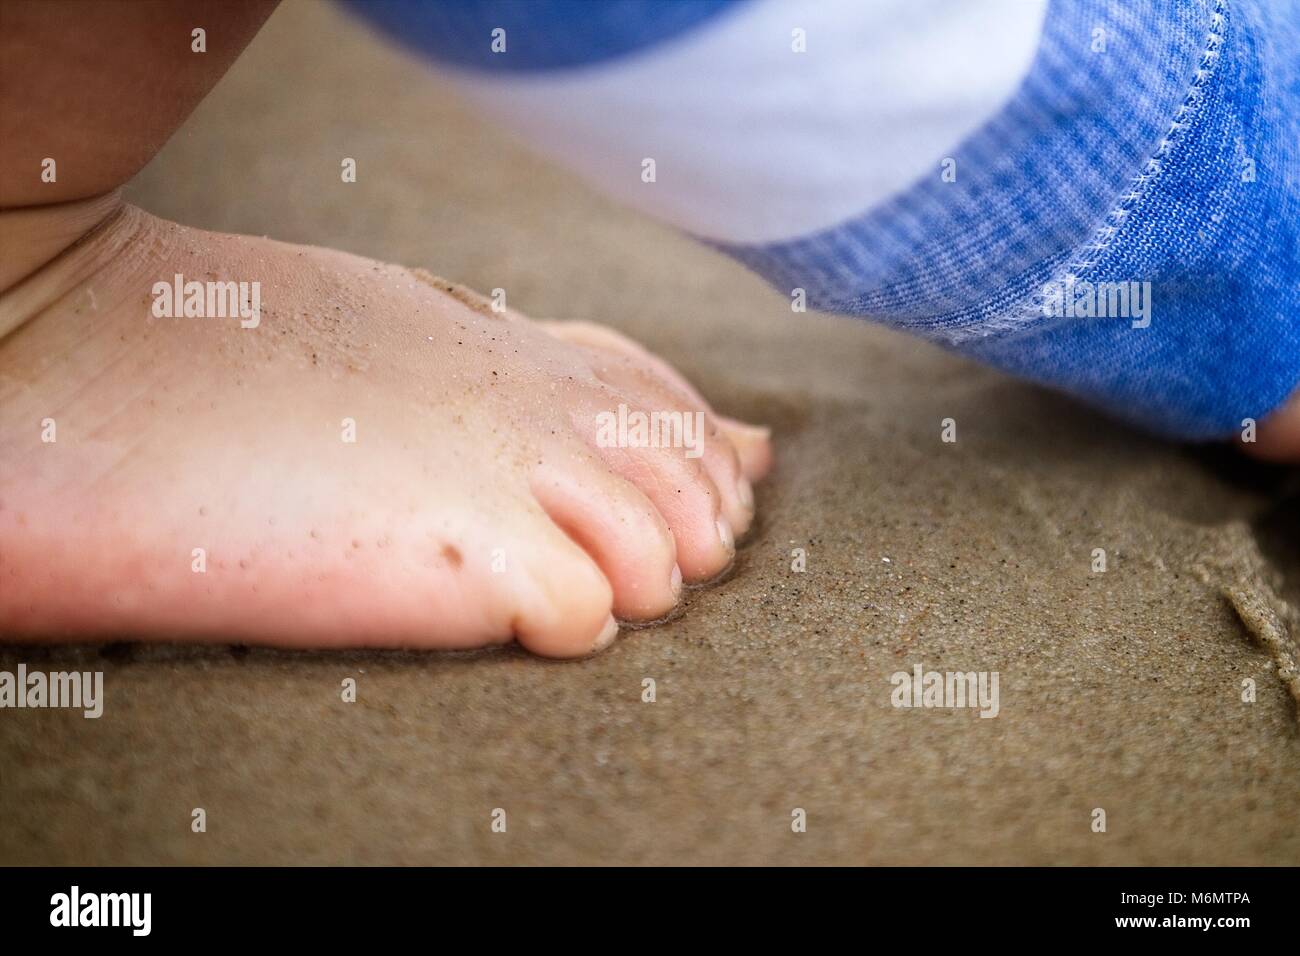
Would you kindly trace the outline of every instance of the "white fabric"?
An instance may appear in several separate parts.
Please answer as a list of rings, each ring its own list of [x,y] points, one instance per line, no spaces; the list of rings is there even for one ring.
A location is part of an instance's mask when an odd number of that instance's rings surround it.
[[[520,134],[539,151],[572,168],[617,199],[700,236],[732,242],[769,242],[806,235],[856,216],[927,175],[940,176],[942,159],[1005,104],[1027,73],[1039,41],[1047,0],[756,0],[643,52],[590,67],[498,77],[455,71],[456,81],[475,103]],[[643,159],[654,158],[656,182],[642,182]],[[796,27],[806,34],[806,53],[791,50]]]

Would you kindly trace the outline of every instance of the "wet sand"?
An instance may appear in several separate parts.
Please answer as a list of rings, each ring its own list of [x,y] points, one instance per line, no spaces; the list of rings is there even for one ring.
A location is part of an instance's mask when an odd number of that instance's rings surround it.
[[[789,301],[728,260],[602,199],[476,119],[421,65],[380,43],[326,3],[287,3],[228,76],[126,194],[134,203],[189,224],[329,246],[423,268],[481,289],[507,288],[511,305],[535,315],[603,320],[641,339],[683,369],[722,411],[772,424],[779,444],[777,472],[757,490],[762,516],[724,584],[690,594],[684,614],[661,627],[625,633],[610,651],[582,663],[546,663],[513,649],[472,654],[292,653],[231,647],[0,648],[0,668],[104,669],[107,701],[99,721],[66,711],[0,711],[0,863],[869,863],[1300,864],[1300,723],[1273,656],[1293,645],[1300,591],[1300,489],[1294,472],[1248,464],[1228,449],[1183,449],[1140,435],[1056,396],[863,322],[790,313]],[[891,674],[923,670],[999,672],[1000,712],[891,707]],[[358,182],[340,183],[341,158],[357,159]],[[340,681],[357,679],[358,702],[341,702]],[[957,420],[957,442],[940,442],[941,419]],[[207,810],[207,833],[190,832],[194,807]],[[506,809],[507,833],[490,830],[493,809]],[[807,832],[791,832],[793,809],[806,810]],[[1092,571],[1094,548],[1106,549],[1107,571]],[[1106,833],[1093,832],[1094,808],[1106,810]],[[643,679],[654,678],[656,701],[642,702]],[[1255,702],[1241,700],[1245,679],[1255,681]]]

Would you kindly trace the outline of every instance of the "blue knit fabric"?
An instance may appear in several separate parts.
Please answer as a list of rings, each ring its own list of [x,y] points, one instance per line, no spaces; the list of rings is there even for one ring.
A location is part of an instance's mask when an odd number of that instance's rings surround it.
[[[756,245],[713,243],[788,292],[802,287],[812,308],[867,317],[921,335],[1025,378],[1062,389],[1131,422],[1179,438],[1223,437],[1276,408],[1300,382],[1300,7],[1295,0],[1053,0],[1031,72],[1004,110],[952,151],[957,178],[946,182],[941,168],[883,204],[818,234]],[[723,4],[622,0],[609,6],[552,0],[513,6],[521,36],[505,58],[486,53],[489,22],[502,17],[500,0],[444,4],[382,2],[359,5],[361,12],[430,54],[461,64],[506,70],[579,67],[673,36],[721,12]],[[1052,292],[1121,287],[1150,289],[1150,323],[1136,326],[1129,315],[1053,312]]]
[[[850,223],[796,241],[758,246],[721,246],[785,291],[801,286],[816,308],[871,317],[934,339],[1018,375],[1071,393],[1130,421],[1179,438],[1223,437],[1276,408],[1300,382],[1300,13],[1290,0],[1107,4],[1060,0],[1050,7],[1039,54],[1024,85],[1003,113],[954,151],[956,182],[935,175]],[[1142,329],[1123,317],[1053,317],[1044,309],[1043,288],[1061,289],[1072,278],[1079,283],[1151,282],[1151,323]],[[1092,51],[1098,27],[1104,31],[1104,51]]]
[[[347,6],[399,41],[428,56],[461,68],[505,72],[530,72],[586,66],[628,55],[686,32],[737,4],[736,0],[470,0],[345,0]],[[505,29],[505,53],[492,51],[493,30]]]

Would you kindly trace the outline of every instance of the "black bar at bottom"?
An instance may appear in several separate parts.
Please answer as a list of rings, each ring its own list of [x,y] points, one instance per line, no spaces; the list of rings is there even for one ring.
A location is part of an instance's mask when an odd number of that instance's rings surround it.
[[[282,939],[300,945],[422,940],[448,946],[463,934],[491,943],[512,929],[533,935],[538,944],[559,943],[568,920],[580,939],[594,942],[593,930],[613,932],[606,944],[639,936],[668,945],[667,931],[699,927],[701,936],[721,933],[733,943],[784,928],[815,938],[847,931],[860,943],[900,936],[920,941],[935,932],[947,948],[964,940],[1038,938],[1045,929],[1063,941],[1097,938],[1187,942],[1194,936],[1224,944],[1278,937],[1295,917],[1295,869],[1009,869],[729,870],[703,869],[596,871],[591,870],[455,869],[50,868],[0,870],[0,906],[5,944],[20,940],[143,943],[148,940],[213,944]]]

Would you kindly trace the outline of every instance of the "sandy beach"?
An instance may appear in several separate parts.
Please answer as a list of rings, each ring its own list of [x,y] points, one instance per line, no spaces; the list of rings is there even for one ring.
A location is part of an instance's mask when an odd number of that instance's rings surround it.
[[[327,246],[427,270],[479,289],[507,288],[511,305],[533,316],[600,320],[640,339],[685,372],[720,410],[774,428],[778,467],[757,490],[760,518],[725,582],[689,594],[681,615],[659,627],[625,631],[609,651],[583,662],[551,663],[518,651],[296,653],[228,646],[0,647],[0,667],[104,671],[103,717],[63,709],[0,711],[0,864],[929,864],[1300,864],[1300,718],[1284,672],[1300,621],[1300,484],[1294,471],[1249,463],[1230,448],[1186,448],[1145,436],[1051,393],[859,320],[792,313],[789,300],[725,257],[600,197],[476,117],[425,65],[382,42],[329,3],[284,3],[222,83],[126,191],[127,200],[185,224]],[[927,670],[999,674],[999,710],[893,707],[891,674]],[[356,158],[357,182],[340,182],[341,158]],[[193,809],[206,810],[207,832],[191,832]],[[357,702],[340,700],[345,678],[357,680]],[[494,808],[507,812],[507,833],[490,829]],[[943,419],[955,420],[957,441],[941,441]],[[794,810],[806,811],[806,832],[791,831]]]

